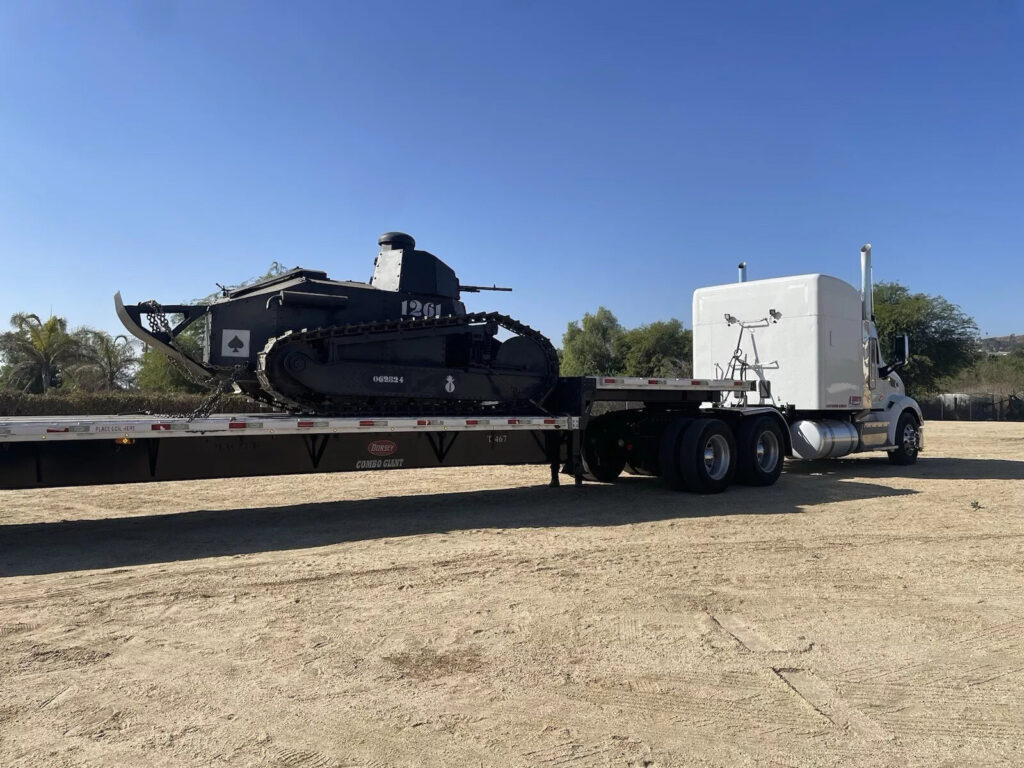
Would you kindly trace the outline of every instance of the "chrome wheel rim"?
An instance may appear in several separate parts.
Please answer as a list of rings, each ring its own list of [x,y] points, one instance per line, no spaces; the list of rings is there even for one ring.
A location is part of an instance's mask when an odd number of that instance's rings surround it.
[[[773,431],[767,430],[759,435],[755,447],[756,454],[755,457],[756,464],[761,471],[768,473],[772,472],[775,468],[779,460],[780,452],[779,442],[776,435]]]
[[[703,452],[703,462],[706,474],[711,480],[719,480],[725,477],[729,469],[731,456],[729,445],[724,436],[715,434],[706,441]]]
[[[902,438],[902,444],[905,450],[909,453],[916,453],[918,446],[917,429],[914,424],[907,424],[904,428]]]

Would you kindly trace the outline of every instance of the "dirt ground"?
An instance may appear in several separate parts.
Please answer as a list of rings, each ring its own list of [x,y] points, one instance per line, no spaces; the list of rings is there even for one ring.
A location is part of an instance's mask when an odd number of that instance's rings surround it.
[[[0,492],[0,766],[374,766],[526,766],[580,768],[592,766],[1021,765],[1024,757],[1024,424],[930,423],[925,454],[914,468],[891,467],[882,455],[818,464],[791,463],[776,487],[734,488],[714,498],[671,493],[654,478],[625,478],[619,485],[546,488],[547,468],[450,469]]]

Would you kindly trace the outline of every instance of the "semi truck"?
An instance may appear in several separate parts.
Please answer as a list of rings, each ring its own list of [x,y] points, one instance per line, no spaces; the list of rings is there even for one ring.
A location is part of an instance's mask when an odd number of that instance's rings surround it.
[[[822,460],[859,452],[885,452],[894,466],[913,464],[923,447],[923,418],[918,404],[906,394],[899,372],[909,359],[909,339],[900,336],[894,361],[883,361],[872,306],[871,245],[861,248],[861,287],[819,273],[749,281],[742,263],[737,282],[697,289],[693,296],[693,374],[686,378],[645,378],[614,376],[553,377],[546,381],[550,357],[539,334],[505,316],[464,314],[458,291],[476,291],[421,256],[415,265],[448,304],[403,298],[400,312],[425,306],[451,306],[462,315],[419,316],[389,324],[369,323],[342,334],[345,355],[361,349],[368,377],[380,362],[380,341],[397,338],[412,354],[446,334],[450,366],[452,339],[462,345],[458,365],[478,366],[475,385],[485,399],[491,385],[483,363],[468,359],[499,348],[493,337],[498,324],[519,334],[499,373],[507,391],[518,393],[528,364],[543,372],[531,381],[546,393],[519,412],[483,401],[461,414],[453,391],[459,369],[450,369],[424,411],[331,413],[309,408],[291,412],[179,416],[131,415],[0,418],[0,489],[433,467],[532,464],[549,466],[551,486],[566,472],[579,484],[587,481],[612,483],[624,473],[658,476],[673,489],[718,494],[734,483],[764,487],[777,482],[786,460]],[[304,331],[300,344],[289,334],[269,338],[263,353],[250,359],[273,363],[244,380],[254,390],[274,371],[295,376],[288,402],[317,403],[304,381],[328,388],[347,364],[340,358],[317,363],[313,355],[326,333]],[[300,269],[283,281],[239,294],[248,312],[280,312],[286,307],[317,305],[317,311],[336,312],[350,304],[336,286],[365,291],[366,284],[337,284]],[[399,292],[408,276],[401,269],[423,254],[406,234],[386,233],[375,268],[384,275],[376,289]],[[117,296],[118,314],[141,339],[174,352],[174,329],[164,321],[162,335],[141,328],[141,314],[160,310],[154,304],[126,308]],[[208,335],[206,346],[230,356],[252,344],[249,330],[224,330],[223,343]],[[404,372],[402,360],[387,360],[387,374],[374,374],[373,384],[398,385],[430,377]],[[203,313],[176,305],[188,323]],[[228,324],[243,324],[236,310]],[[208,368],[191,360],[200,374]]]

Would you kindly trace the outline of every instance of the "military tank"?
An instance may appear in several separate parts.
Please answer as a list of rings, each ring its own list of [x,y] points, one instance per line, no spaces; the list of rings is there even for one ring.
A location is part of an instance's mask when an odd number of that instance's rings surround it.
[[[323,271],[298,268],[234,289],[223,288],[221,296],[206,304],[161,305],[154,300],[127,306],[116,293],[115,310],[127,330],[149,346],[160,350],[191,378],[214,389],[230,388],[290,412],[332,415],[543,412],[543,402],[558,380],[558,357],[548,338],[513,318],[495,312],[467,313],[461,294],[506,288],[461,285],[453,269],[431,253],[418,249],[411,235],[389,231],[378,238],[379,250],[369,283],[331,280]],[[178,336],[195,323],[204,323],[202,360],[186,352]]]

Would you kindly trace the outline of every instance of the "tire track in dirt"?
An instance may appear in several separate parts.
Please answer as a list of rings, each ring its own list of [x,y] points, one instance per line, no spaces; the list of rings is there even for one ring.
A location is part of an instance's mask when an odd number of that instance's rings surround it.
[[[592,742],[571,738],[541,749],[532,750],[522,753],[531,768],[604,768],[608,766],[626,766],[638,768],[658,768],[658,764],[649,745],[642,739],[626,736],[608,736],[600,740]]]
[[[607,746],[596,744],[587,744],[576,741],[566,741],[548,748],[526,752],[523,756],[528,759],[533,766],[549,766],[553,768],[582,768],[582,766],[594,766],[598,764],[596,758],[610,755],[610,750]],[[601,760],[601,764],[608,765],[608,760]]]
[[[353,768],[361,764],[346,761],[338,760],[319,752],[284,748],[276,748],[273,753],[276,764],[285,768]]]
[[[776,650],[736,615],[727,612],[711,615],[712,620],[723,630],[736,639],[746,650],[756,653],[765,653]]]
[[[78,690],[75,685],[70,685],[65,687],[56,693],[46,698],[38,705],[37,709],[42,710],[57,704]]]
[[[818,713],[840,729],[849,729],[868,740],[880,740],[888,738],[884,730],[869,718],[849,705],[826,683],[811,671],[797,668],[773,668],[774,673],[790,689]]]
[[[67,670],[99,663],[110,656],[111,652],[76,646],[50,648],[43,646],[35,646],[29,653],[27,660],[36,669],[47,671]]]
[[[762,730],[764,725],[760,720],[770,704],[784,704],[785,698],[771,692],[766,678],[765,684],[756,693],[731,697],[714,694],[712,686],[700,691],[673,691],[669,694],[653,693],[625,688],[606,688],[592,685],[561,693],[571,699],[584,701],[602,708],[613,708],[632,711],[645,720],[666,718],[674,722],[683,722],[694,725],[703,721],[709,724],[724,718],[736,722],[742,722],[754,730]],[[805,710],[797,707],[786,707],[784,712],[778,707],[772,707],[771,724],[784,727],[791,732],[805,731],[816,724]]]
[[[771,672],[791,691],[808,704],[817,713],[834,726],[844,731],[849,730],[868,740],[881,740],[889,738],[884,730],[873,720],[840,697],[832,687],[810,670],[800,668],[771,666]],[[753,629],[752,625],[734,612],[710,614],[713,621],[749,652],[763,656],[783,652]]]
[[[36,629],[40,626],[39,624],[24,622],[18,622],[12,624],[4,625],[0,625],[0,638],[5,638],[18,633],[31,631]]]

